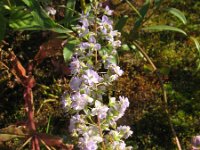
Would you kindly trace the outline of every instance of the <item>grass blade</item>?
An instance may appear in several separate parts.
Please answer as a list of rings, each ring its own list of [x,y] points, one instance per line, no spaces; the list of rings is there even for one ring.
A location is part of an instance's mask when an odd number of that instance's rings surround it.
[[[143,30],[154,31],[169,31],[178,32],[183,34],[187,36],[187,33],[181,29],[179,29],[179,28],[166,25],[154,25],[156,26],[151,26],[143,28]]]
[[[175,8],[169,8],[166,10],[170,12],[169,13],[173,14],[175,16],[184,24],[188,23],[187,22],[185,15],[179,10]]]

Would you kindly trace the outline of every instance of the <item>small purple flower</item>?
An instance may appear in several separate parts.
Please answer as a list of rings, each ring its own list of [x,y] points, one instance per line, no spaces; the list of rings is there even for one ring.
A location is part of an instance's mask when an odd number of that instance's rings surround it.
[[[121,106],[121,108],[120,112],[122,113],[123,112],[124,114],[125,110],[129,107],[129,102],[128,98],[127,98],[123,96],[119,96],[120,101],[119,102]]]
[[[101,102],[97,101],[95,103],[95,108],[92,109],[92,114],[93,116],[96,115],[100,118],[98,119],[102,119],[106,118],[107,114],[107,111],[110,109],[106,106],[104,104],[103,106]]]
[[[124,141],[114,141],[112,145],[113,150],[125,150],[126,148],[126,143],[125,145]]]
[[[105,9],[105,14],[110,16],[110,14],[111,16],[113,12],[114,11],[110,10],[109,6],[106,6]]]
[[[123,70],[120,69],[120,67],[114,64],[112,65],[111,65],[114,72],[119,76],[121,76],[123,74]]]
[[[98,148],[97,144],[92,138],[91,140],[89,136],[86,136],[79,139],[79,148],[82,150],[97,150]]]
[[[86,14],[87,15],[83,14],[81,16],[80,21],[84,27],[88,28],[89,24],[88,18],[89,14],[90,13]]]
[[[131,131],[129,126],[121,126],[117,127],[117,130],[123,137],[124,138],[126,139],[133,134],[133,131]]]
[[[70,69],[72,74],[76,74],[79,73],[79,72],[81,68],[80,62],[79,62],[78,58],[73,57],[71,62],[70,65]]]
[[[89,39],[90,44],[90,48],[93,50],[97,50],[101,49],[101,45],[100,44],[96,42],[96,40],[94,36],[90,36]]]
[[[84,19],[79,22],[81,22],[83,27],[87,28],[89,26],[89,22],[88,22],[87,18],[84,18]]]
[[[195,135],[192,139],[192,145],[194,150],[198,150],[198,147],[200,147],[200,135],[196,136]]]
[[[122,47],[121,46],[121,41],[117,40],[118,41],[112,41],[111,44],[113,47],[114,48]]]
[[[115,103],[115,105],[111,103],[113,103],[112,101],[110,102],[112,107],[109,109],[109,114],[114,117],[112,118],[111,123],[112,121],[116,121],[123,116],[127,108],[128,106],[129,108],[129,103],[128,98],[121,96],[119,96],[119,98],[120,100]]]
[[[91,86],[93,86],[95,84],[99,83],[102,79],[98,74],[97,72],[91,69],[87,69],[89,70],[86,70],[84,75],[82,75],[83,80],[84,78],[85,83]]]
[[[88,103],[87,99],[87,95],[85,94],[81,94],[78,92],[76,93],[71,96],[72,104],[72,108],[76,110],[80,110],[84,109],[84,108],[87,104]]]
[[[96,43],[96,40],[94,36],[90,36],[88,40],[90,41],[88,42],[82,42],[80,45],[80,49],[83,50],[89,49],[93,50],[97,50],[101,49],[101,45],[98,43]]]
[[[77,77],[74,77],[71,79],[69,84],[71,89],[75,91],[78,91],[82,82],[82,80],[81,79]]]
[[[80,45],[80,49],[83,50],[90,48],[90,43],[86,42],[82,42]]]
[[[109,19],[107,16],[103,15],[102,18],[102,22],[103,24],[112,25],[113,22],[110,20]]]
[[[83,116],[82,116],[78,114],[77,114],[73,116],[72,116],[70,120],[69,131],[72,132],[76,129],[78,124],[84,124],[85,122]]]
[[[105,35],[109,34],[109,32],[113,30],[112,23],[111,19],[110,21],[109,18],[107,16],[103,15],[102,18],[102,22],[100,24],[100,28],[101,32]]]

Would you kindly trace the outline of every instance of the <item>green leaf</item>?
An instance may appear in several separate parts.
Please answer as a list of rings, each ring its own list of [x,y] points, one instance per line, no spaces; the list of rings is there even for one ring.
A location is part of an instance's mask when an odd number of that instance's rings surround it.
[[[27,6],[32,7],[34,6],[34,0],[22,0]]]
[[[62,27],[55,27],[53,28],[52,28],[49,30],[55,32],[60,33],[64,33],[64,34],[68,33],[72,33],[73,31],[69,29]]]
[[[14,138],[23,138],[27,135],[28,131],[25,130],[24,127],[21,126],[11,125],[5,128],[0,129],[0,142],[4,142],[10,140]]]
[[[5,142],[10,140],[14,138],[22,138],[25,137],[21,135],[7,134],[3,134],[5,133],[1,134],[0,132],[0,142]]]
[[[44,21],[46,21],[42,19],[36,11],[32,11],[31,13],[35,22],[38,22],[36,23],[40,25],[38,26],[45,27]]]
[[[128,19],[128,16],[126,15],[124,16],[118,20],[118,21],[115,26],[115,29],[119,31],[120,32],[121,32],[126,23]]]
[[[39,2],[35,0],[22,0],[29,8],[33,17],[34,21],[38,23],[36,24],[39,24],[41,28],[42,29],[46,29],[51,28],[55,26],[56,26],[56,24],[52,18],[48,16],[49,15],[45,12],[44,8],[43,10]]]
[[[200,55],[200,45],[196,38],[192,37],[189,38],[194,42],[197,49]]]
[[[65,18],[65,25],[68,26],[69,26],[72,20],[71,20],[74,14],[74,12],[76,1],[74,0],[68,0],[66,5]]]
[[[72,40],[68,42],[67,43],[64,48],[63,51],[63,55],[64,59],[66,62],[71,59],[72,55],[73,55],[74,49],[79,42],[78,40]]]
[[[146,16],[147,13],[149,9],[150,5],[150,0],[146,0],[146,1],[139,11],[142,17],[138,18],[135,23],[134,25],[134,29],[131,31],[133,32],[133,30],[138,28],[141,26],[145,16]]]
[[[173,14],[175,16],[181,21],[182,21],[183,24],[186,24],[187,22],[185,15],[179,10],[175,8],[169,8],[166,10],[170,12],[169,13]]]
[[[12,8],[10,15],[9,24],[11,28],[18,29],[24,29],[33,27],[38,26],[40,25],[35,21],[34,20],[32,15],[26,11],[25,11],[23,7],[14,7],[16,8]]]
[[[0,27],[0,41],[3,39],[5,34],[7,22],[6,18],[1,14],[0,15],[0,22],[1,20]]]
[[[143,28],[143,30],[156,31],[169,31],[178,32],[183,34],[187,36],[187,33],[181,29],[179,29],[179,28],[166,25],[154,25],[156,26],[152,26]]]

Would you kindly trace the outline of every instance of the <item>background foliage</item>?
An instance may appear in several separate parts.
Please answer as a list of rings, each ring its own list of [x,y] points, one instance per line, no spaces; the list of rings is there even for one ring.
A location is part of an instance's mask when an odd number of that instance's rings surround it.
[[[146,59],[135,45],[134,42],[138,42],[151,59],[158,69],[168,94],[168,106],[171,119],[180,140],[183,149],[189,149],[192,136],[199,134],[200,130],[200,98],[199,49],[198,44],[200,32],[199,28],[200,2],[187,0],[184,1],[180,0],[163,0],[147,1],[149,0],[125,1],[114,0],[107,2],[114,11],[115,28],[122,32],[122,36],[124,44],[119,51],[119,62],[125,73],[114,86],[110,88],[110,93],[117,96],[122,93],[129,98],[131,105],[124,118],[119,123],[127,124],[132,126],[134,134],[127,142],[136,149],[177,149],[172,135],[166,115],[163,109],[162,93],[159,81],[152,68]],[[31,60],[38,64],[34,71],[34,75],[37,82],[33,90],[36,112],[36,120],[39,125],[38,131],[61,136],[67,143],[71,140],[67,130],[68,120],[68,116],[61,108],[60,100],[63,92],[68,90],[68,82],[70,78],[68,66],[67,62],[73,53],[71,49],[76,43],[74,38],[73,27],[77,22],[78,13],[81,12],[80,1],[63,0],[55,1],[51,0],[39,1],[33,1],[24,0],[20,1],[10,0],[4,0],[0,2],[0,40],[2,40],[0,48],[0,128],[25,120],[26,116],[24,112],[23,88],[17,81],[11,72],[11,65],[8,55],[11,48],[25,68]],[[17,139],[0,143],[1,149],[12,149],[22,144],[20,140]],[[52,7],[56,9],[56,15],[47,15],[45,8]],[[4,67],[5,63],[9,68]]]

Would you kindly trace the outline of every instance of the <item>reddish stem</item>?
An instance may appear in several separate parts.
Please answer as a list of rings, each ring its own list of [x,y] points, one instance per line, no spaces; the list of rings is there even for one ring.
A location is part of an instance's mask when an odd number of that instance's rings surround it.
[[[24,97],[26,109],[25,109],[28,115],[28,124],[30,132],[33,136],[32,141],[32,150],[40,150],[38,137],[35,135],[36,131],[36,126],[34,120],[34,111],[33,96],[32,89],[34,85],[34,81],[35,81],[30,75],[27,79],[25,83],[26,88],[24,92]]]

